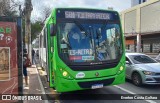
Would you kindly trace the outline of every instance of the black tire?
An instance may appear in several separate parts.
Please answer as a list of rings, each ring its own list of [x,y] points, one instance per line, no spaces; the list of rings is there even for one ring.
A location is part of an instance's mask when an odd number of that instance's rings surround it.
[[[132,80],[133,84],[137,86],[141,86],[142,84],[142,79],[139,73],[134,73],[132,76]]]

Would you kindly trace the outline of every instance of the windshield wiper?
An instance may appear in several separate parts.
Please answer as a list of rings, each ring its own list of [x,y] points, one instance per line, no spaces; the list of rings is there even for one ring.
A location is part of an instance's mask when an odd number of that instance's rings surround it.
[[[100,28],[96,29],[96,40],[98,40],[98,47],[100,43],[99,39],[103,36],[102,35],[99,29],[103,29],[107,24],[109,21],[106,20]]]
[[[102,35],[98,29],[96,31],[96,40],[98,40],[98,47],[99,45],[99,40]]]
[[[85,34],[86,38],[89,34],[81,24],[82,23],[77,22],[79,21],[74,21],[74,22],[80,29],[82,34]]]

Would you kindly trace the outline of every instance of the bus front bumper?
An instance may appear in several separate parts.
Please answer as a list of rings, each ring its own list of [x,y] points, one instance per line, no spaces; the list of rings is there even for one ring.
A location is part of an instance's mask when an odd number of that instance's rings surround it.
[[[97,85],[101,85],[100,88],[104,86],[114,85],[121,84],[125,82],[125,75],[124,73],[126,72],[123,72],[118,75],[107,77],[98,78],[86,79],[75,79],[71,80],[60,77],[57,77],[57,84],[56,88],[57,92],[65,92],[78,90],[89,89],[93,89],[93,86]],[[98,89],[98,86],[97,87]]]

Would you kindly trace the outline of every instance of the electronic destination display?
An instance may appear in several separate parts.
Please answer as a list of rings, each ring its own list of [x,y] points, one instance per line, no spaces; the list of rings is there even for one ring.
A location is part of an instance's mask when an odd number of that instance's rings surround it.
[[[117,12],[113,12],[105,10],[101,10],[87,9],[77,9],[79,10],[75,9],[70,10],[72,9],[57,9],[57,18],[60,19],[78,19],[83,20],[87,19],[92,20],[117,20],[118,18],[118,14]]]

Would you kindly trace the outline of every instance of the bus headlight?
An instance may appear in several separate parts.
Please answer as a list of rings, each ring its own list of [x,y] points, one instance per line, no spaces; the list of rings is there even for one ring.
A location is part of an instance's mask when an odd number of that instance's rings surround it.
[[[119,69],[121,71],[124,69],[122,65]]]
[[[122,67],[121,65],[117,73],[118,74],[122,73],[122,72],[124,69],[123,65]]]
[[[63,76],[67,76],[69,74],[65,71],[63,71]]]
[[[62,78],[63,77],[69,79],[73,79],[73,78],[68,71],[63,68],[58,69],[60,70]]]

